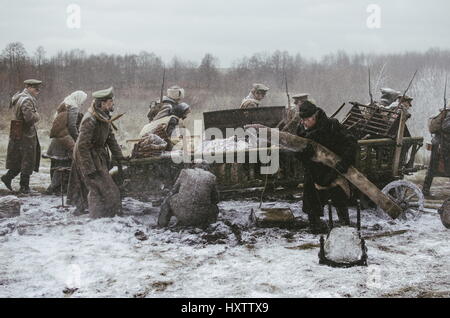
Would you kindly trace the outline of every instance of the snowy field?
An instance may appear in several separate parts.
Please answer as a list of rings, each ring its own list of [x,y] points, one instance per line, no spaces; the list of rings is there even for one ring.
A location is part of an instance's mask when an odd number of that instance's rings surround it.
[[[431,210],[416,221],[392,221],[376,217],[372,211],[364,210],[362,216],[363,234],[367,239],[369,266],[339,269],[318,265],[318,236],[310,235],[306,229],[306,217],[301,211],[301,203],[283,202],[274,203],[266,202],[265,206],[289,206],[300,221],[295,229],[268,229],[248,228],[247,221],[250,209],[259,205],[254,201],[221,201],[219,221],[203,231],[195,228],[181,229],[173,226],[167,230],[156,228],[157,209],[151,202],[142,202],[129,198],[123,200],[125,216],[111,219],[90,220],[87,216],[72,217],[72,209],[57,208],[61,201],[59,197],[35,195],[21,196],[22,208],[20,217],[0,220],[0,297],[395,297],[450,297],[450,250],[448,245],[450,232],[443,227],[437,214]],[[42,191],[49,184],[48,167],[45,161],[42,171],[32,176],[32,189]],[[0,184],[0,197],[9,194],[4,186]],[[352,211],[352,221],[356,221],[355,211]],[[19,188],[16,180],[13,187]]]

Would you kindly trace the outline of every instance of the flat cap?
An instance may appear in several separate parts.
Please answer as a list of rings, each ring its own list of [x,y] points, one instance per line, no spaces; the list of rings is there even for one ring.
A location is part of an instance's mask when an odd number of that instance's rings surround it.
[[[314,115],[318,110],[317,106],[313,103],[310,101],[306,101],[300,106],[299,113],[300,118],[308,118]]]
[[[260,83],[254,83],[253,85],[253,89],[257,91],[268,91],[269,89],[270,88],[265,85]]]
[[[306,99],[310,96],[309,95],[308,93],[298,93],[300,94],[296,94],[292,95],[292,98],[297,99]]]
[[[24,81],[24,84],[27,85],[37,86],[43,83],[42,82],[42,81],[34,79],[28,79]]]
[[[101,100],[111,99],[114,97],[113,88],[114,87],[110,87],[110,88],[93,92],[92,95],[95,99],[103,99]]]

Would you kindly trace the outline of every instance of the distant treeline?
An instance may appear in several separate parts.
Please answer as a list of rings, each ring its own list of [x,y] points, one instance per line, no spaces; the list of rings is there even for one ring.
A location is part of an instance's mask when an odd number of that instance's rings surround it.
[[[8,107],[10,96],[22,87],[23,80],[29,78],[37,78],[44,81],[40,105],[41,112],[49,117],[64,97],[73,91],[81,89],[89,93],[93,91],[111,86],[116,87],[118,108],[145,115],[149,101],[158,98],[162,79],[163,69],[166,68],[166,87],[177,84],[186,89],[186,101],[191,104],[194,112],[213,109],[237,107],[243,97],[247,95],[252,83],[259,82],[266,84],[271,88],[264,105],[286,105],[286,100],[284,79],[286,71],[290,93],[308,92],[315,101],[330,113],[344,102],[355,100],[365,102],[369,101],[368,86],[368,69],[370,65],[372,76],[372,90],[375,98],[379,98],[379,88],[388,86],[398,90],[405,89],[414,71],[419,68],[418,78],[411,91],[410,95],[418,94],[417,85],[422,82],[428,85],[436,85],[433,103],[438,101],[439,92],[444,91],[439,77],[450,68],[450,50],[431,49],[423,53],[409,52],[398,54],[350,54],[339,52],[316,59],[303,58],[301,54],[292,55],[286,52],[260,53],[238,59],[229,68],[221,68],[218,59],[208,52],[200,61],[189,61],[176,57],[165,65],[160,57],[150,52],[129,55],[99,54],[93,55],[80,50],[63,51],[53,56],[47,56],[44,48],[40,47],[32,54],[28,53],[22,43],[16,42],[7,45],[0,54],[0,110],[3,114]]]

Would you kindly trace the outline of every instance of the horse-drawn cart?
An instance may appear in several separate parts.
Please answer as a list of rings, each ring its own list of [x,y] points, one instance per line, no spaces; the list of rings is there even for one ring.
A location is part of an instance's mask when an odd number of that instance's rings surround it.
[[[417,171],[414,162],[415,155],[423,143],[423,137],[411,137],[405,123],[407,114],[388,112],[392,120],[388,127],[378,120],[379,116],[374,114],[373,108],[366,116],[367,106],[355,103],[351,110],[342,123],[357,136],[361,138],[358,142],[360,149],[357,155],[355,167],[379,188],[384,188],[383,192],[405,211],[416,213],[423,208],[423,196],[419,189],[413,184],[402,180],[403,176]],[[288,191],[299,191],[303,180],[303,168],[295,153],[285,148],[273,146],[265,149],[248,147],[244,149],[225,149],[221,152],[216,152],[214,159],[223,156],[223,163],[211,163],[211,170],[217,176],[220,192],[225,195],[231,193],[242,192],[246,189],[252,189],[265,187],[269,190]],[[174,162],[173,158],[182,154],[164,153],[160,156],[120,162],[128,167],[124,177],[127,181],[126,190],[135,193],[149,192],[153,193],[170,187],[175,180],[180,170],[185,165]],[[227,128],[238,128],[248,124],[261,124],[273,128],[282,119],[284,107],[266,107],[257,109],[235,109],[223,111],[204,113],[204,129],[215,127],[221,130],[225,134]],[[268,175],[261,173],[261,167],[266,166],[267,162],[263,163],[259,159],[255,162],[248,159],[259,151],[279,151],[279,168],[275,173]],[[226,161],[226,158],[235,158],[239,155],[245,157],[244,161],[240,163]],[[403,132],[400,138],[395,136],[394,130]],[[383,127],[383,132],[380,128],[376,135],[374,127]],[[188,154],[192,159],[196,156],[194,151]],[[371,131],[362,138],[360,136],[367,131]]]

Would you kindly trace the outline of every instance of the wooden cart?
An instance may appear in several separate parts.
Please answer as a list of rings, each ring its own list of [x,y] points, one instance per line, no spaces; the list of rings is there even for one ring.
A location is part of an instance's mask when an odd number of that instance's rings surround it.
[[[406,175],[418,171],[414,164],[414,158],[423,143],[423,137],[411,137],[401,113],[387,112],[391,118],[387,126],[378,120],[380,113],[371,107],[355,103],[352,109],[342,122],[356,136],[360,138],[355,167],[364,174],[378,187],[406,210],[410,209],[418,211],[423,208],[423,195],[415,185],[407,182],[395,183]],[[212,172],[217,176],[220,192],[225,195],[236,193],[248,189],[261,188],[266,184],[268,191],[275,190],[287,191],[292,190],[298,190],[302,183],[304,174],[302,165],[296,154],[282,149],[271,148],[279,151],[280,167],[276,173],[268,176],[261,174],[260,170],[262,162],[250,163],[247,159],[255,149],[251,149],[244,151],[246,159],[244,163],[211,163]],[[128,180],[126,190],[137,193],[149,192],[154,193],[170,188],[184,164],[175,164],[168,153],[158,157],[135,159],[121,163],[128,167],[124,177]],[[236,128],[252,123],[260,123],[273,128],[282,119],[284,107],[264,107],[264,108],[244,110],[238,109],[204,113],[204,128],[217,127],[225,133],[227,128]],[[404,132],[400,139],[394,136],[400,129]],[[224,159],[229,153],[222,153]],[[373,133],[376,127],[381,128]],[[412,202],[405,202],[405,198]]]

